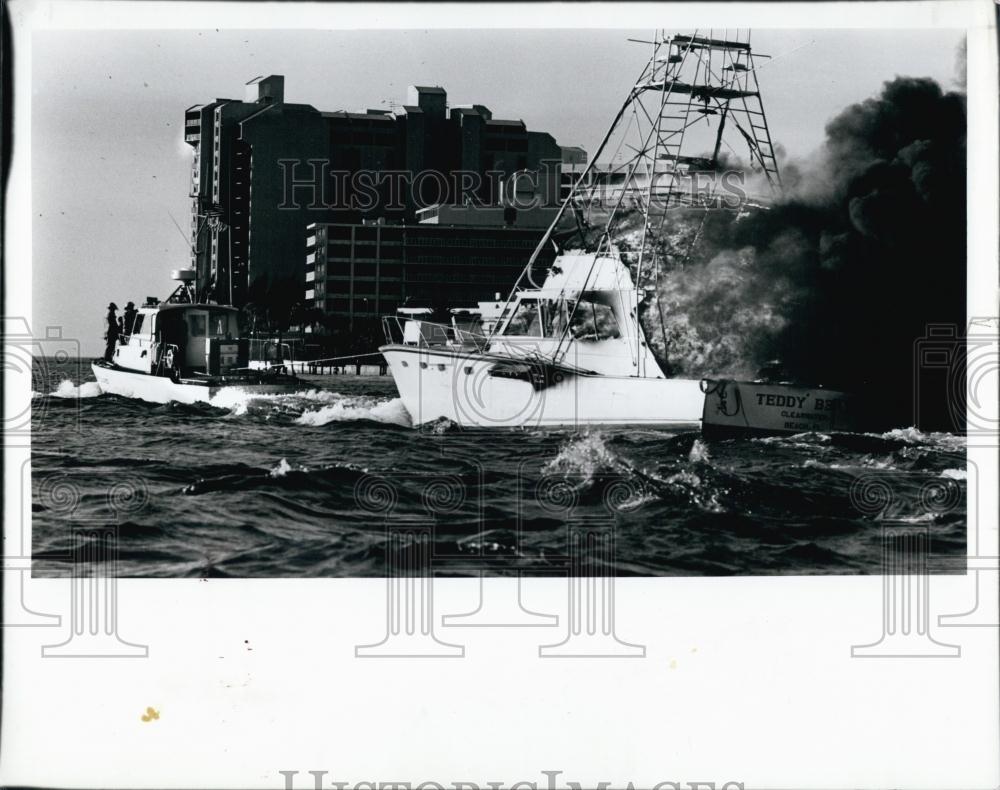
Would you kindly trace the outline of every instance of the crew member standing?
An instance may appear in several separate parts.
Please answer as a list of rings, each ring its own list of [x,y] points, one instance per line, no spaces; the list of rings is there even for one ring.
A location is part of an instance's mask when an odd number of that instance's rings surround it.
[[[119,334],[119,329],[118,320],[116,315],[117,305],[113,302],[109,304],[107,316],[107,328],[105,336],[107,343],[104,357],[105,361],[110,363],[113,358],[115,348]]]
[[[125,335],[131,335],[134,330],[134,325],[135,319],[138,313],[133,302],[129,300],[123,312],[123,326]]]

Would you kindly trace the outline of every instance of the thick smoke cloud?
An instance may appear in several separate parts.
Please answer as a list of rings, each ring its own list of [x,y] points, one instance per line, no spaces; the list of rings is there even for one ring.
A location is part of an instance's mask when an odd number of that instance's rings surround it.
[[[765,212],[668,212],[659,240],[658,298],[647,303],[642,317],[650,341],[675,376],[750,375],[769,360],[780,359],[791,377],[803,382],[866,392],[895,421],[913,423],[914,344],[932,323],[964,325],[966,273],[966,96],[945,90],[934,80],[900,77],[886,83],[879,95],[847,108],[827,124],[824,149],[810,163],[784,164],[785,196]]]

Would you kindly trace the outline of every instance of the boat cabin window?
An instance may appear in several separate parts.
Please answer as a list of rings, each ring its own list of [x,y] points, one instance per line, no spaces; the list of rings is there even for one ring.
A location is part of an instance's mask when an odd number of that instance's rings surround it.
[[[504,330],[504,335],[523,336],[540,336],[542,326],[538,300],[532,299],[523,299],[518,304],[515,311]]]
[[[212,311],[209,322],[209,334],[213,337],[224,337],[231,334],[230,314],[226,312],[216,311]]]
[[[618,338],[621,334],[618,324],[611,307],[605,304],[594,302],[587,299],[581,299],[578,303],[571,324],[570,329],[574,338],[580,340],[602,340]]]
[[[206,334],[206,317],[204,314],[194,313],[190,313],[188,316],[189,330],[191,337],[204,337]]]
[[[603,340],[621,337],[620,330],[612,308],[608,305],[585,298],[579,300],[574,312],[574,303],[570,300],[538,299],[523,299],[516,305],[515,312],[504,330],[503,335],[561,338],[568,324],[573,337],[580,340]]]
[[[566,328],[573,305],[571,301],[562,299],[558,300],[545,300],[542,305],[542,316],[546,337],[561,338]]]

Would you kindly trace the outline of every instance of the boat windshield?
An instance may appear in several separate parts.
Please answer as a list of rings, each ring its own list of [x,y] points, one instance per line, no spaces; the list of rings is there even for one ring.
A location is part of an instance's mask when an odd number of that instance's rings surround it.
[[[523,299],[518,303],[515,311],[504,330],[504,335],[523,336],[532,336],[537,337],[542,336],[542,324],[538,299]]]
[[[561,337],[567,325],[573,304],[567,300],[539,299],[530,298],[520,300],[511,319],[504,330],[504,335],[558,338]]]
[[[620,337],[620,330],[612,308],[608,305],[584,297],[575,302],[568,299],[544,299],[526,298],[519,301],[514,313],[502,334],[511,336],[561,338],[568,324],[572,336],[579,340],[606,340]]]
[[[608,305],[586,299],[580,299],[572,320],[570,329],[574,338],[580,340],[604,340],[617,338],[621,335],[619,327],[612,308]]]

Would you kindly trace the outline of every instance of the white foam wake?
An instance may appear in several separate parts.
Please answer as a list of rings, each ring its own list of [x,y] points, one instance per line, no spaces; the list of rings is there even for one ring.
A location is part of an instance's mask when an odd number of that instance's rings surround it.
[[[604,437],[600,432],[593,432],[572,438],[561,447],[556,457],[545,464],[542,474],[558,474],[581,477],[588,482],[598,473],[616,470],[623,465],[617,455],[606,445]]]
[[[286,476],[290,471],[295,471],[293,467],[288,463],[287,459],[283,457],[280,462],[270,469],[269,476],[273,478],[280,478]],[[302,467],[298,471],[308,472],[308,468]]]
[[[294,407],[299,406],[304,407],[311,403],[327,403],[336,402],[345,398],[342,394],[326,390],[306,390],[293,393],[257,393],[249,392],[238,387],[228,387],[223,389],[210,399],[209,404],[214,407],[228,410],[235,416],[242,416],[246,414],[250,405],[261,406],[269,405]]]
[[[60,383],[55,391],[49,393],[49,397],[72,399],[97,397],[102,394],[99,384],[95,381],[91,382],[83,382],[78,386],[68,379],[64,379]]]
[[[322,407],[317,410],[303,412],[295,422],[302,425],[318,427],[334,422],[368,420],[407,427],[412,425],[410,417],[400,398],[382,401],[367,399],[354,399],[344,398],[340,401]]]
[[[914,427],[891,430],[878,436],[885,439],[898,440],[913,444],[928,445],[951,451],[958,451],[966,448],[967,442],[966,437],[956,434],[937,432],[931,432],[925,433]]]

